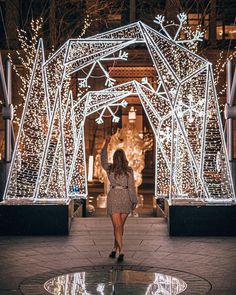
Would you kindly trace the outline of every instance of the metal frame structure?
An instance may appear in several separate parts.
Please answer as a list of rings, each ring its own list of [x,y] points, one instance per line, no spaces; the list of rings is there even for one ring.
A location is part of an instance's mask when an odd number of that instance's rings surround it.
[[[12,151],[14,148],[14,133],[12,121],[13,117],[12,96],[11,88],[12,86],[12,72],[10,60],[7,57],[6,62],[6,76],[4,73],[4,69],[1,54],[0,52],[0,77],[1,85],[3,96],[3,101],[4,99],[2,110],[3,119],[5,120],[5,154],[4,158],[7,164],[11,162],[12,155]]]
[[[85,118],[96,111],[102,111],[96,123],[103,123],[104,108],[109,109],[116,123],[119,119],[112,113],[111,106],[116,105],[126,106],[125,98],[132,94],[138,96],[147,115],[155,137],[156,145],[155,197],[166,196],[171,200],[200,200],[207,203],[222,202],[231,202],[236,199],[228,160],[211,64],[207,61],[182,45],[183,41],[177,39],[180,29],[176,33],[175,38],[171,37],[163,25],[163,17],[158,16],[155,21],[161,25],[162,31],[158,31],[140,22],[135,23],[85,39],[70,39],[47,60],[45,60],[42,40],[40,40],[17,139],[11,167],[4,196],[5,200],[25,199],[35,201],[48,201],[67,200],[71,198],[87,198],[87,179],[84,137],[84,126]],[[122,50],[135,43],[145,43],[157,74],[157,89],[153,89],[145,78],[142,83],[131,81],[114,87],[115,81],[106,70],[102,63],[108,60],[127,60],[128,54]],[[88,73],[80,81],[80,88],[87,87],[96,63],[101,68],[106,79],[105,86],[109,87],[99,91],[89,91],[81,97],[79,101],[74,100],[71,92],[65,96],[64,82],[74,72]],[[191,41],[199,40],[202,35],[197,31]],[[180,25],[184,21],[183,16],[179,15]]]
[[[227,65],[226,63],[227,84],[227,100],[225,106],[225,118],[227,121],[227,147],[229,159],[229,161],[232,161],[234,157],[233,155],[234,153],[233,132],[233,121],[236,117],[236,108],[234,104],[235,104],[236,84],[236,67],[234,62],[233,64],[233,60],[228,60]]]

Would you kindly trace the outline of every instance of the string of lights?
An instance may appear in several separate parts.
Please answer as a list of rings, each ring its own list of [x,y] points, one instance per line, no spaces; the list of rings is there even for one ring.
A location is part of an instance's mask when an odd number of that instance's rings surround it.
[[[180,23],[174,36],[170,35],[164,25],[164,19],[161,15],[155,19],[161,27],[159,31],[139,22],[88,38],[73,39],[69,40],[45,61],[42,39],[39,44],[29,87],[5,193],[4,199],[24,199],[54,201],[87,196],[87,179],[84,137],[84,119],[91,114],[100,111],[97,123],[102,123],[105,109],[109,110],[114,120],[118,121],[110,107],[115,105],[126,106],[125,98],[132,94],[138,95],[153,131],[156,144],[155,197],[168,196],[170,200],[193,199],[208,202],[231,202],[235,196],[225,145],[218,103],[211,64],[186,46],[200,40],[203,35],[198,31],[188,40],[179,39],[182,26],[186,17],[182,13],[178,17]],[[122,50],[134,43],[145,43],[157,73],[157,89],[153,89],[147,79],[143,78],[143,84],[136,81],[132,81],[114,86],[115,81],[110,75],[103,64],[107,60],[126,60],[129,56]],[[81,73],[90,67],[89,75],[78,81],[87,81],[79,85],[80,90],[86,86],[79,99],[75,102],[72,95],[68,90],[71,75],[76,72]],[[105,89],[98,91],[90,91],[91,74],[95,63],[105,75]]]

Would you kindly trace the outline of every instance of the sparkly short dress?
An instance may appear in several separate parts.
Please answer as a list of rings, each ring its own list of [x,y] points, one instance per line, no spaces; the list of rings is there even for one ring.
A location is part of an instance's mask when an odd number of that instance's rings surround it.
[[[111,164],[108,163],[107,144],[106,143],[101,152],[101,161],[103,169],[107,172],[107,175],[110,182],[111,187],[107,197],[107,214],[112,215],[110,214],[117,213],[130,213],[135,203],[137,205],[137,199],[134,181],[134,177],[132,168],[130,168],[130,172],[128,172],[128,176],[124,174],[125,175],[118,175],[115,179],[114,173],[110,172],[109,168]],[[111,188],[117,186],[120,188]]]

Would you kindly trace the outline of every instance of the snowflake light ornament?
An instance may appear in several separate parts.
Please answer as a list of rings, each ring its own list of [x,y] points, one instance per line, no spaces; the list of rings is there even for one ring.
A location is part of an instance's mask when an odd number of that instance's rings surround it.
[[[112,107],[117,107],[122,106],[120,107],[126,108],[128,104],[129,103],[125,100],[121,100],[123,101],[119,103],[114,103],[107,105],[109,106],[104,107],[101,113],[100,112],[100,116],[96,119],[96,123],[99,124],[105,123],[104,122],[103,117],[106,110],[108,110],[110,114],[113,118],[112,117],[112,122],[117,123],[119,122],[120,118],[117,116],[116,116],[114,112],[111,108]]]
[[[183,13],[178,15],[179,25],[173,37],[169,33],[163,16],[157,16],[155,20],[163,29],[158,31],[142,22],[138,22],[84,39],[70,39],[46,60],[42,40],[39,43],[18,136],[4,196],[4,200],[56,201],[61,200],[67,202],[69,198],[85,198],[88,194],[87,173],[84,126],[86,118],[92,114],[99,113],[96,123],[103,123],[106,110],[112,117],[113,122],[118,122],[119,118],[113,108],[126,107],[127,103],[125,99],[132,95],[138,96],[151,127],[155,138],[155,197],[165,196],[172,200],[193,198],[207,202],[231,202],[236,198],[227,155],[211,63],[194,52],[187,46],[181,45],[202,40],[203,33],[196,31],[189,40],[180,40],[179,35],[187,17]],[[156,91],[145,77],[141,83],[134,80],[114,86],[115,80],[109,73],[104,65],[106,61],[126,60],[128,56],[123,50],[129,46],[138,43],[145,45],[153,63],[157,75],[154,82],[157,86]],[[88,88],[95,66],[99,67],[105,79],[105,88],[98,91],[85,90],[78,101],[74,101],[70,96],[67,101],[62,100],[63,84],[67,78],[75,72],[79,72],[81,88]],[[34,128],[40,121],[42,128]],[[76,190],[72,193],[70,188],[76,186]],[[37,116],[34,115],[37,108]]]
[[[149,82],[147,77],[144,77],[144,79],[143,77],[141,81],[142,85],[148,86],[146,87],[150,88],[153,92],[154,90],[154,88],[152,86]]]
[[[187,39],[185,40],[179,39],[182,28],[183,30],[183,25],[184,25],[187,19],[187,14],[183,12],[179,14],[178,13],[177,17],[179,21],[179,24],[172,24],[178,26],[178,28],[174,37],[171,37],[171,36],[168,32],[165,26],[164,27],[165,17],[162,15],[157,15],[155,18],[154,23],[155,23],[159,24],[162,30],[165,34],[167,38],[174,41],[178,44],[181,44],[188,43],[192,44],[197,41],[203,41],[204,36],[204,32],[197,30],[193,33],[193,37],[191,39]]]
[[[100,59],[95,61],[91,66],[88,72],[84,78],[78,78],[80,88],[85,88],[89,86],[88,83],[88,79],[92,77],[92,74],[97,64],[103,73],[106,79],[105,84],[105,86],[110,87],[111,87],[115,84],[116,80],[112,78],[111,78],[109,73],[105,68],[102,63],[102,62],[109,61],[116,61],[120,60],[127,61],[128,57],[128,53],[124,51],[120,50],[118,54],[118,56],[107,57],[101,58]],[[96,76],[93,76],[93,78],[96,78]]]
[[[182,100],[179,100],[177,108],[176,107],[179,117],[182,118],[183,118],[184,115],[187,115],[187,119],[189,123],[193,123],[194,121],[194,117],[199,116],[197,117],[201,117],[204,115],[202,111],[201,110],[204,104],[204,102],[203,100],[199,100],[196,102],[194,102],[192,94],[188,94],[187,99],[188,97],[188,103],[186,103]],[[195,116],[192,114],[195,113]]]

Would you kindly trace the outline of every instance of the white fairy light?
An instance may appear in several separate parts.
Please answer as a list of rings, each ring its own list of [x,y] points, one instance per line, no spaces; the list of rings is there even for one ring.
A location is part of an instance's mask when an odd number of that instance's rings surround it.
[[[24,104],[27,90],[35,58],[36,50],[37,45],[39,37],[43,24],[43,20],[44,19],[40,18],[35,20],[33,19],[30,24],[30,30],[32,38],[29,42],[26,31],[21,29],[21,30],[17,29],[17,33],[21,50],[16,50],[16,54],[18,59],[23,67],[25,72],[23,76],[22,74],[14,63],[12,57],[10,53],[8,55],[14,70],[21,83],[21,87],[18,90],[18,95],[22,98],[22,102],[18,104],[14,104],[14,121],[19,127],[20,119],[17,114]]]
[[[88,181],[92,181],[93,179],[93,172],[94,158],[91,154],[89,157],[88,170]]]
[[[179,43],[200,41],[203,35],[197,31],[190,40],[179,40],[178,36],[187,17],[183,14],[178,14],[180,25],[173,39],[164,26],[164,16],[157,16],[156,21],[163,30],[159,32],[140,22],[84,39],[69,40],[45,61],[42,41],[40,41],[20,127],[16,146],[5,192],[4,199],[24,199],[55,201],[87,196],[87,179],[84,134],[84,124],[86,117],[93,113],[100,112],[96,122],[101,124],[106,110],[110,112],[113,122],[119,122],[119,117],[113,112],[112,107],[126,107],[127,103],[124,99],[131,95],[138,96],[152,128],[156,142],[155,193],[156,197],[166,195],[171,199],[184,199],[193,198],[207,202],[229,202],[235,199],[232,178],[228,162],[211,64]],[[147,47],[158,75],[156,91],[144,76],[141,85],[137,80],[114,86],[115,80],[105,68],[103,62],[110,60],[126,60],[128,56],[123,49],[134,43],[144,43]],[[65,79],[69,79],[71,74],[78,71],[83,75],[86,68],[90,68],[88,74],[80,80],[80,88],[86,89],[77,101],[63,88]],[[89,91],[91,75],[97,64],[104,75],[107,88],[99,91]],[[28,149],[28,143],[33,141],[35,134],[37,138],[35,145]],[[39,119],[43,128],[35,131]],[[35,108],[38,116],[35,117]],[[29,124],[33,127],[30,131]]]

